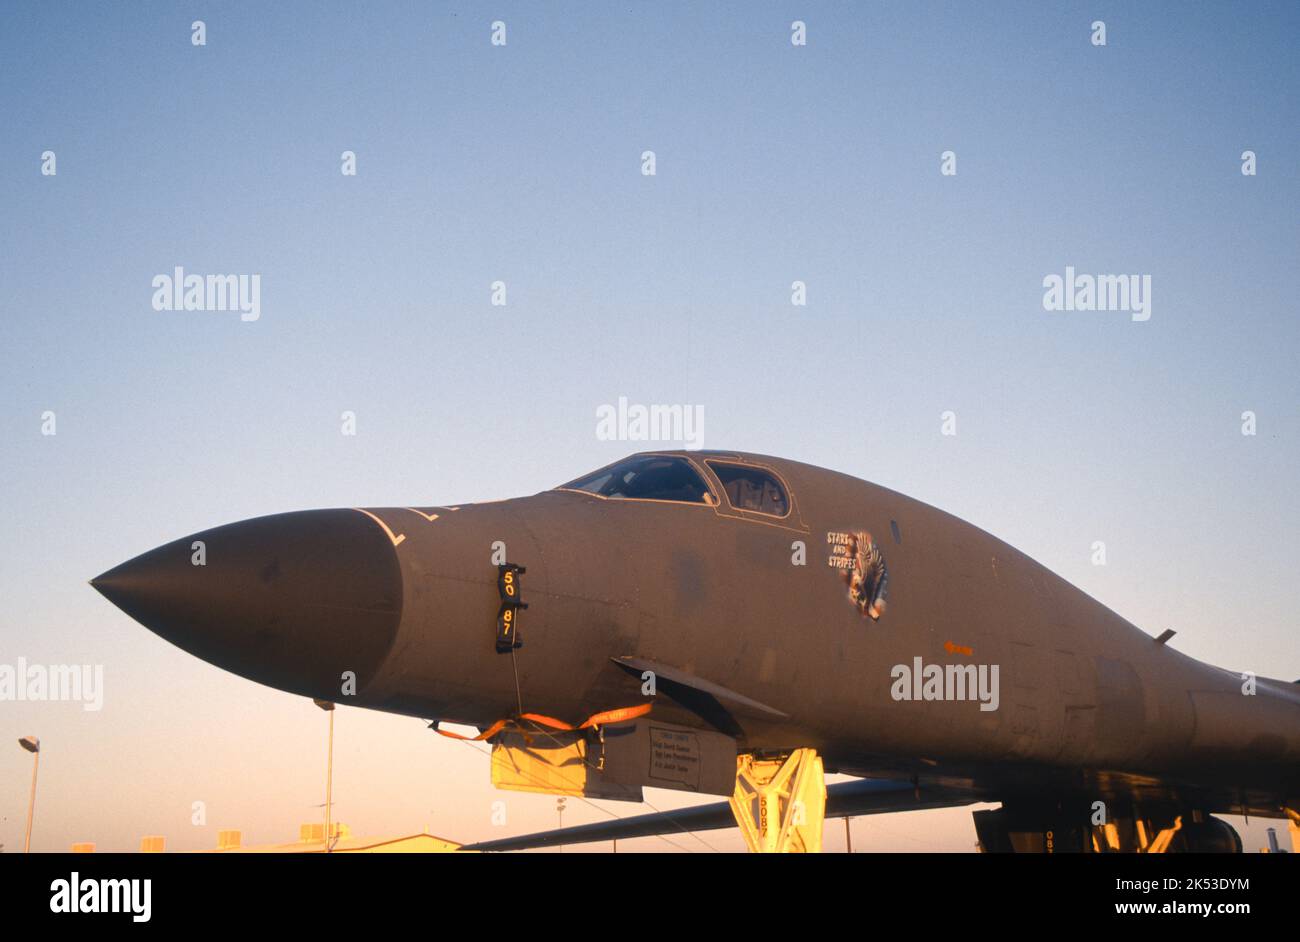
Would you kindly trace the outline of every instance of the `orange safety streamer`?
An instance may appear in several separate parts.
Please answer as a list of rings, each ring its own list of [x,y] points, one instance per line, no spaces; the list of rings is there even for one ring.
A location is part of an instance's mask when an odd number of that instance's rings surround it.
[[[617,723],[645,715],[651,711],[652,704],[646,703],[631,707],[619,708],[594,714],[579,726],[573,726],[557,719],[540,714],[530,713],[521,714],[520,719],[524,719],[564,731],[572,731]]]
[[[564,731],[574,731],[618,723],[648,714],[652,708],[652,703],[645,703],[638,706],[618,708],[594,714],[577,727],[551,717],[534,713],[523,713],[517,718]],[[519,721],[510,719],[500,719],[476,737],[470,737],[442,729],[435,724],[434,731],[446,737],[473,742],[487,740],[499,733],[507,724]]]

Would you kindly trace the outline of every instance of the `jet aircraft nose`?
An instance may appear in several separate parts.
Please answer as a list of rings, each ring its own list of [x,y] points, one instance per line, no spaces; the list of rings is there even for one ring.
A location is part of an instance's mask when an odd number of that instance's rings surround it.
[[[344,672],[354,672],[359,693],[392,647],[403,611],[402,577],[391,539],[364,513],[349,509],[294,512],[262,517],[210,529],[151,550],[96,577],[90,584],[127,614],[163,638],[204,660],[253,680],[299,694],[334,700],[340,696]]]

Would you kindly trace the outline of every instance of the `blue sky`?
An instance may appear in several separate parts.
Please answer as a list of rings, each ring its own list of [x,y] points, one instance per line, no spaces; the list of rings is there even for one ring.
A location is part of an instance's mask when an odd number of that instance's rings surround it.
[[[78,839],[126,850],[144,833],[167,833],[175,848],[210,846],[217,826],[243,827],[251,840],[285,840],[317,813],[324,730],[311,705],[221,673],[160,642],[89,590],[87,578],[158,543],[223,522],[301,507],[453,503],[537,492],[641,447],[596,439],[595,409],[618,400],[703,405],[705,446],[768,452],[840,469],[941,506],[1008,540],[1153,634],[1171,626],[1190,655],[1287,679],[1300,678],[1294,574],[1300,429],[1295,273],[1300,267],[1296,5],[802,4],[383,4],[9,4],[0,27],[0,273],[0,481],[8,505],[0,558],[0,661],[104,664],[107,704],[94,715],[72,704],[0,703],[0,732],[9,739],[35,732],[47,742],[35,846],[58,850]],[[432,829],[456,839],[494,836],[483,815],[457,811],[493,801],[485,761],[403,719],[340,711],[339,816],[366,834]],[[260,273],[262,314],[153,311],[151,279],[178,266],[197,273]],[[1077,271],[1152,275],[1152,316],[1043,310],[1043,277]],[[965,812],[863,822],[858,847],[969,849],[974,832]],[[0,843],[21,846],[28,757],[0,747]],[[522,826],[550,824],[551,799],[511,797]],[[189,825],[191,801],[209,801],[211,826]],[[790,45],[791,21],[807,22],[808,46]],[[220,773],[247,767],[258,794]],[[790,305],[792,281],[807,282],[808,306]],[[1090,565],[1092,541],[1106,541],[1108,566]],[[357,413],[358,435],[339,435],[343,410]],[[192,20],[206,21],[207,46],[190,45]],[[1258,175],[1241,175],[1242,150],[1257,152]],[[489,304],[493,281],[507,282],[508,305]],[[1258,436],[1239,433],[1244,410],[1258,414]],[[957,153],[957,176],[939,174],[944,150]],[[357,153],[357,176],[340,174],[342,151]],[[939,435],[945,410],[957,413],[957,436]],[[488,42],[496,19],[507,23],[507,46]],[[1088,41],[1096,19],[1107,22],[1107,46]],[[57,176],[40,174],[43,151],[57,153]],[[656,152],[657,175],[641,175],[642,151]],[[57,436],[40,434],[44,411],[57,413]],[[578,805],[568,823],[600,817]]]

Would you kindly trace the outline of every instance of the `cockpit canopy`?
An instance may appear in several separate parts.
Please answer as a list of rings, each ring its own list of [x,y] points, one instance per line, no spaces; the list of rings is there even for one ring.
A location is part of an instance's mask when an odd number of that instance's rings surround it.
[[[680,455],[670,454],[640,454],[628,458],[564,485],[560,489],[580,491],[604,498],[680,502],[717,506],[722,497],[736,511],[784,519],[790,512],[790,498],[784,485],[773,472],[765,468],[736,460],[712,457],[703,461],[722,490],[716,493],[698,464]]]
[[[669,455],[637,455],[561,486],[565,489],[581,491],[601,497],[713,504],[714,498],[704,479],[691,463],[682,457]]]

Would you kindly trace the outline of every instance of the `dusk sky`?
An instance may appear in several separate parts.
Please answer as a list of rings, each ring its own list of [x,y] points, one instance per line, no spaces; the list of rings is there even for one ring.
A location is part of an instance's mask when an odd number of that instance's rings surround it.
[[[164,642],[101,598],[86,580],[154,546],[218,524],[297,508],[453,504],[537,493],[653,443],[598,439],[596,410],[619,401],[702,407],[704,446],[774,454],[846,472],[936,505],[1007,540],[1152,635],[1172,627],[1176,649],[1208,662],[1290,681],[1300,677],[1298,579],[1300,168],[1300,9],[1294,2],[1221,5],[1086,3],[752,3],[748,4],[8,4],[0,17],[0,302],[0,483],[8,511],[0,548],[0,663],[103,665],[103,707],[0,701],[0,843],[21,850],[32,759],[14,740],[36,734],[43,741],[33,849],[135,850],[142,835],[165,834],[170,851],[214,847],[218,828],[242,828],[245,844],[288,841],[322,813],[326,719],[309,701],[225,673]],[[492,801],[507,801],[509,834],[554,826],[554,798],[494,791],[486,758],[405,718],[344,707],[336,714],[335,817],[363,836],[429,831],[460,842],[506,836],[490,819]],[[855,850],[972,850],[976,839],[968,808],[855,820]],[[260,276],[260,312],[155,310],[153,280],[174,270]],[[1076,273],[1150,276],[1149,320],[1120,311],[1045,310],[1044,278]],[[565,825],[647,812],[651,807],[569,799]],[[685,850],[742,849],[735,830],[671,838]],[[1263,823],[1234,819],[1249,852],[1264,844]],[[657,809],[700,799],[650,789]],[[843,824],[827,823],[826,849],[843,848]],[[791,44],[793,21],[806,22],[807,45]],[[356,414],[356,436],[340,434],[343,412]],[[193,45],[191,22],[203,20],[207,44]],[[193,802],[206,803],[206,825],[191,824]],[[663,839],[628,846],[673,851]]]

